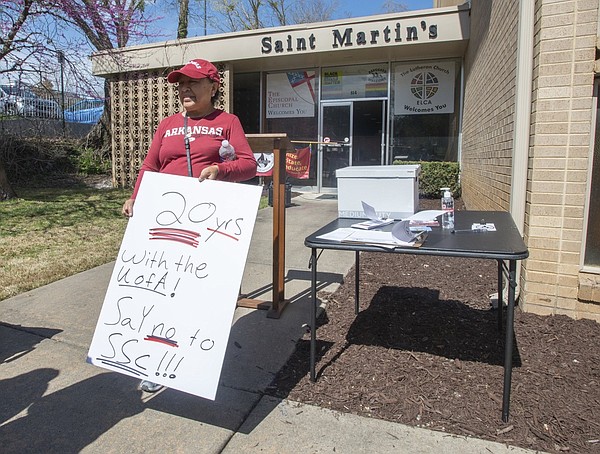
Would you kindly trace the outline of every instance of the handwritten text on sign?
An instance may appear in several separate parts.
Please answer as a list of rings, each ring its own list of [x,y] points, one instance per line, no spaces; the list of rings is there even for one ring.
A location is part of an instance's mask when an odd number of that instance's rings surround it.
[[[115,265],[88,355],[88,361],[95,365],[211,399],[215,398],[226,347],[261,194],[261,187],[216,181],[199,182],[194,178],[145,172],[134,208],[134,215],[129,221]]]

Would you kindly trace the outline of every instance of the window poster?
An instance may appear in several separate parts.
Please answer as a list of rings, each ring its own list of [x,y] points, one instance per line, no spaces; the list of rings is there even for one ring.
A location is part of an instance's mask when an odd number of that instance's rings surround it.
[[[309,146],[301,149],[297,149],[293,152],[286,153],[286,175],[292,178],[301,179],[308,179],[309,177],[311,156],[311,147]],[[254,156],[258,164],[256,175],[260,177],[265,177],[272,176],[274,165],[274,157],[273,153],[264,153],[254,153]]]
[[[394,98],[394,115],[448,114],[454,112],[455,72],[455,62],[433,62],[397,65],[395,69]]]
[[[322,98],[327,100],[336,99],[354,99],[380,97],[387,97],[388,73],[386,68],[380,65],[363,65],[361,66],[355,66],[331,68],[324,69],[322,75]]]
[[[313,117],[315,116],[316,93],[315,88],[315,71],[301,71],[267,74],[266,113],[266,118],[290,118]]]
[[[342,83],[343,79],[343,70],[324,70],[323,72],[321,86],[323,95],[323,99],[342,98],[343,91],[343,87]]]
[[[223,362],[262,189],[258,186],[208,180],[200,182],[195,178],[151,172],[145,172],[132,216],[129,220],[108,287],[88,354],[88,361],[94,365],[210,399],[215,399]]]
[[[257,167],[256,176],[272,176],[274,165],[274,153],[267,153],[261,152],[259,153],[254,153],[255,160],[257,161]]]

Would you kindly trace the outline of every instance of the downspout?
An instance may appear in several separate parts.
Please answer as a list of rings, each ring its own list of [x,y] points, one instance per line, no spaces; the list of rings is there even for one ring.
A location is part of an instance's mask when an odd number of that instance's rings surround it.
[[[512,166],[510,204],[510,212],[520,233],[523,237],[525,221],[528,164],[530,140],[531,107],[533,76],[533,62],[535,5],[536,1],[528,0],[520,0],[519,5],[519,12],[516,79],[515,105]],[[517,270],[516,281],[519,285],[522,265]],[[520,288],[517,284],[516,297],[520,294]]]

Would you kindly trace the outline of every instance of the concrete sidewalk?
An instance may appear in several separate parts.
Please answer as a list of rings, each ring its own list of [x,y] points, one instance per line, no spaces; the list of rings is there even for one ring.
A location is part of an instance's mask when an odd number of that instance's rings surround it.
[[[302,245],[306,236],[337,216],[337,200],[329,196],[302,195],[294,198],[286,213],[286,298],[290,301],[280,319],[268,319],[265,311],[240,308],[236,311],[216,400],[210,401],[170,389],[151,395],[137,390],[138,380],[86,364],[86,357],[113,267],[110,263],[0,302],[0,450],[4,453],[108,453],[219,453],[262,452],[273,453],[324,452],[351,453],[437,453],[443,450],[448,453],[523,453],[528,451],[472,438],[460,437],[332,411],[266,396],[265,391],[275,375],[292,353],[309,319],[310,276],[308,265],[311,251]],[[259,211],[243,280],[242,292],[254,298],[269,300],[271,296],[272,208]],[[353,253],[325,251],[319,259],[319,288],[333,291],[353,264]]]

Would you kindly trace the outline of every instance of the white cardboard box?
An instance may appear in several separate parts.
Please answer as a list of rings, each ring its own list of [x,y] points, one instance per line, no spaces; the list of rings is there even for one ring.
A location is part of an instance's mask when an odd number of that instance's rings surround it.
[[[352,166],[338,169],[336,173],[338,192],[338,216],[350,218],[366,218],[362,206],[363,201],[374,207],[377,215],[381,217],[387,217],[395,219],[403,219],[413,214],[418,210],[419,196],[419,181],[420,165],[390,165],[388,166]]]

